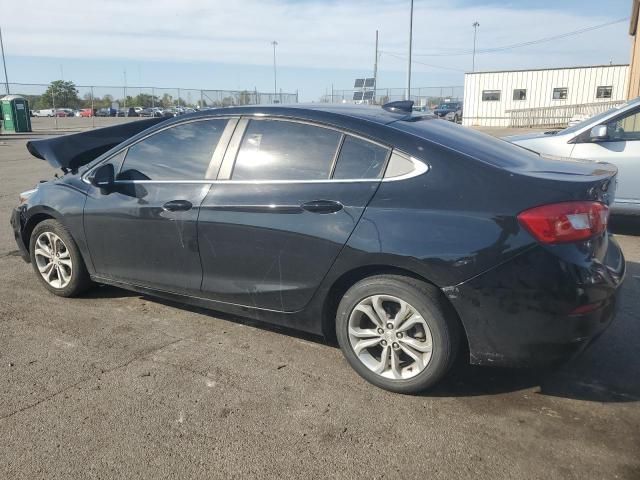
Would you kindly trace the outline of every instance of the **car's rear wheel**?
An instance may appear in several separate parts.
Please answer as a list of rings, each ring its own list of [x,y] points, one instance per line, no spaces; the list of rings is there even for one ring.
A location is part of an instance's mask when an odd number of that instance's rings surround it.
[[[92,284],[80,253],[74,241],[62,224],[55,220],[45,220],[37,225],[32,232],[30,240],[30,250],[31,262],[38,277],[49,291],[59,296],[68,297],[76,296],[88,289]]]
[[[435,385],[446,373],[454,363],[459,345],[460,327],[457,319],[444,302],[441,292],[434,286],[412,278],[395,275],[380,275],[367,278],[355,284],[347,291],[339,305],[336,320],[336,333],[341,348],[350,365],[365,379],[382,388],[399,393],[417,393]]]

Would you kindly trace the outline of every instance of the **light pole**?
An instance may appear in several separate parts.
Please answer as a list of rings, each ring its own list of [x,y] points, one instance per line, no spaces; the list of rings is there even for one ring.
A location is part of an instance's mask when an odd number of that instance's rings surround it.
[[[271,43],[273,47],[273,59],[274,79],[274,101],[277,94],[277,80],[276,59],[276,47],[278,44],[278,42],[274,40]]]
[[[2,55],[2,59],[4,71],[5,78],[6,92],[8,96],[10,94],[8,78],[4,51],[1,28],[0,29],[0,48]]]
[[[124,89],[123,87],[124,93],[124,108],[126,112],[127,100],[127,76],[126,69],[123,70],[124,80]]]
[[[480,25],[479,22],[475,21],[472,25],[474,28],[473,52],[472,61],[472,72],[476,71],[475,70],[475,65],[476,45],[477,29]]]
[[[408,53],[407,76],[407,83],[406,100],[410,100],[411,90],[411,76],[412,54],[412,36],[413,14],[413,9],[414,1],[412,0],[410,2],[410,10],[409,33],[409,44]]]

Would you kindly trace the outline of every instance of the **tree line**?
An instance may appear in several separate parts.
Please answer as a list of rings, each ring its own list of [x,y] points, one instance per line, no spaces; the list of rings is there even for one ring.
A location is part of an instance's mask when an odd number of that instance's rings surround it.
[[[182,107],[246,105],[252,103],[252,94],[247,91],[242,91],[236,96],[229,96],[214,101],[203,99],[196,102],[188,101],[180,97],[175,97],[167,93],[160,96],[143,93],[133,96],[128,95],[119,99],[111,95],[93,96],[89,91],[82,96],[73,81],[56,80],[50,83],[44,93],[40,95],[34,95],[20,94],[29,101],[29,108],[35,110],[53,108],[66,108],[79,109],[92,107],[96,109],[111,107],[116,102],[122,107],[129,106],[169,108],[178,106]]]

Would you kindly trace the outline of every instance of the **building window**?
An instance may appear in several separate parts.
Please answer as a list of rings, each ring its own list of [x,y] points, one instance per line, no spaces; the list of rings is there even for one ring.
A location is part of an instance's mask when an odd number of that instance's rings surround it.
[[[482,101],[499,101],[500,99],[501,91],[499,90],[484,90],[482,93]]]
[[[596,94],[596,98],[599,99],[610,99],[612,96],[612,86],[598,86],[597,89]]]
[[[522,100],[526,100],[526,96],[527,90],[525,89],[514,89],[513,92],[513,100],[517,100],[518,101]]]
[[[567,99],[568,93],[568,92],[567,88],[554,88],[553,90],[553,94],[552,98],[555,100],[560,100]]]

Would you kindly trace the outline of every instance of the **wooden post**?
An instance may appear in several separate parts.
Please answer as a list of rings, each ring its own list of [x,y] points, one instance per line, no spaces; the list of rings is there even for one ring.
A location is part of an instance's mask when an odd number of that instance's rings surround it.
[[[638,21],[640,8],[640,0],[633,0],[629,29],[629,34],[632,38],[631,56],[627,81],[627,99],[632,99],[640,96],[640,38],[637,34]]]

